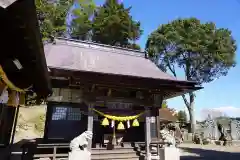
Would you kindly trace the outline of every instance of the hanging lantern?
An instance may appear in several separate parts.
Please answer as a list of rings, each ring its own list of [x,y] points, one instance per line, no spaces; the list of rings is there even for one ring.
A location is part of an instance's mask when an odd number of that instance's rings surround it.
[[[130,121],[128,119],[127,124],[127,128],[130,128]]]
[[[117,129],[120,130],[124,130],[125,128],[123,123],[121,121],[118,125]]]
[[[139,125],[139,123],[137,119],[134,119],[133,123],[132,124],[133,127],[138,127]]]
[[[113,119],[111,122],[111,127],[113,128],[115,125],[115,121]]]
[[[104,118],[102,122],[103,127],[104,126],[108,126],[109,124],[109,122],[107,118]]]

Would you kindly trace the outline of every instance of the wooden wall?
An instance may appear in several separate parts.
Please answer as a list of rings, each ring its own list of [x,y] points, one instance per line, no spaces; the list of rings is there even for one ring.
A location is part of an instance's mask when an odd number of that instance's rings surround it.
[[[63,103],[48,103],[47,114],[45,126],[45,130],[44,137],[45,140],[50,139],[54,140],[55,139],[69,142],[69,140],[71,140],[75,137],[79,135],[83,132],[87,130],[87,115],[81,114],[82,111],[86,112],[87,107],[83,104]]]

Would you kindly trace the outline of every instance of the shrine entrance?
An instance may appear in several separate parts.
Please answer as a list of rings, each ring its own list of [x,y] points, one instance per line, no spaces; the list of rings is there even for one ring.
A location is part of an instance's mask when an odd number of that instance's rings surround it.
[[[110,102],[112,103],[105,103],[105,106],[100,103],[92,108],[93,112],[93,134],[92,147],[94,148],[98,146],[103,147],[108,143],[112,142],[112,138],[115,137],[118,142],[120,138],[122,143],[126,143],[141,142],[145,142],[145,122],[144,115],[145,111],[143,107],[138,107],[128,103],[114,102],[116,103]],[[47,113],[44,139],[48,141],[55,142],[68,142],[86,130],[87,130],[88,118],[89,115],[88,110],[88,106],[84,103],[55,102],[48,102],[48,106]],[[109,118],[109,116],[115,116],[115,118],[121,118],[125,120],[113,119]],[[65,126],[63,131],[62,126]]]
[[[111,144],[124,146],[123,143],[144,142],[145,140],[145,134],[144,130],[145,124],[144,115],[145,111],[143,107],[138,107],[131,103],[127,103],[123,101],[109,102],[104,103],[104,105],[99,104],[93,108],[93,132],[94,136],[93,138],[92,145],[94,148],[98,146],[101,147],[106,147],[109,143]]]
[[[136,142],[144,142],[145,140],[144,128],[145,126],[143,118],[138,121],[139,125],[137,126],[133,126],[133,121],[127,122],[128,121],[124,122],[113,121],[109,120],[109,124],[108,125],[104,125],[104,120],[106,120],[104,116],[98,116],[98,119],[94,121],[93,126],[93,132],[94,136],[92,144],[93,148],[98,147],[107,147],[107,144],[111,143],[112,144],[118,145],[124,147],[124,143],[128,143],[128,144]],[[114,140],[114,136],[115,138],[115,143]]]

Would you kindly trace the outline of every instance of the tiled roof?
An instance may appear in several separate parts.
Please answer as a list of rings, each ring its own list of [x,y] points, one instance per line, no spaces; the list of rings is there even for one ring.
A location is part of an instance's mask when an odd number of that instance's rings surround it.
[[[169,110],[171,109],[166,108],[163,108],[159,109],[159,117],[161,121],[167,121],[176,122],[177,120],[177,114],[173,111]]]
[[[96,72],[101,73],[122,75],[157,79],[176,80],[176,78],[162,71],[150,60],[146,58],[144,53],[142,52],[109,46],[85,42],[74,41],[61,39],[56,39],[56,43],[49,43],[44,46],[45,53],[47,64],[49,68],[56,68],[69,70],[82,71]]]

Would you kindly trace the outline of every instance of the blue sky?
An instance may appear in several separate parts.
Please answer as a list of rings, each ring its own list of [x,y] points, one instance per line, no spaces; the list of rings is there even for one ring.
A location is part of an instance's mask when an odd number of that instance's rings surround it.
[[[240,42],[240,0],[122,0],[126,6],[132,6],[131,14],[135,20],[139,20],[141,22],[142,28],[144,32],[143,36],[140,38],[139,43],[144,49],[145,43],[147,39],[149,34],[156,29],[160,25],[168,22],[180,17],[182,18],[195,17],[199,19],[203,22],[212,21],[216,23],[217,27],[221,27],[228,28],[232,31],[234,37],[237,41],[239,45]],[[240,65],[237,65],[235,68],[231,69],[226,77],[222,77],[216,80],[211,83],[202,85],[205,87],[203,90],[196,92],[195,111],[198,120],[202,115],[202,110],[218,110],[222,111],[231,116],[240,116],[240,96],[237,94],[240,90],[240,76],[237,75],[240,73]],[[168,101],[169,106],[178,109],[185,109],[184,104],[181,97],[177,97]],[[103,3],[103,0],[97,0],[97,4]],[[237,60],[239,61],[240,57],[237,54]]]

